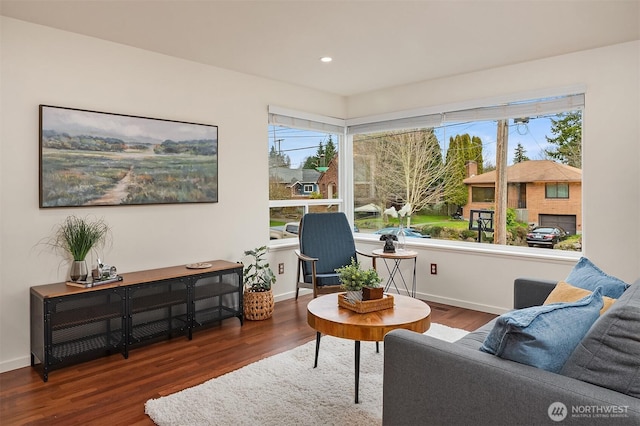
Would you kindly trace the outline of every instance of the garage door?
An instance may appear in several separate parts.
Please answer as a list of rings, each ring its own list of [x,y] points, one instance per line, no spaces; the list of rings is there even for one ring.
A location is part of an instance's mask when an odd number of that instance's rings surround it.
[[[539,225],[551,227],[558,226],[562,228],[569,234],[576,234],[576,215],[553,215],[539,214]]]

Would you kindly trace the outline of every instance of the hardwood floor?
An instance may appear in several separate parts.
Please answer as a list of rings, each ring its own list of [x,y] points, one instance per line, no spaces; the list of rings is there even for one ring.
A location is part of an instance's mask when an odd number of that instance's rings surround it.
[[[242,327],[237,319],[229,319],[214,327],[194,332],[193,340],[179,337],[131,350],[127,360],[119,354],[52,371],[46,384],[35,369],[27,367],[0,374],[0,422],[3,426],[14,425],[154,425],[144,412],[144,404],[148,399],[161,397],[201,383],[261,359],[293,348],[314,339],[315,333],[306,323],[306,305],[311,299],[311,295],[276,303],[273,318],[263,321],[246,321]],[[491,320],[495,315],[429,302],[432,309],[431,321],[453,327],[473,330]]]

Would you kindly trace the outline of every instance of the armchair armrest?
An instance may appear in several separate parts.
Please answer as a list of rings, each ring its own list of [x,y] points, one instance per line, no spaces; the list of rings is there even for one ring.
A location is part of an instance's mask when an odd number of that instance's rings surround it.
[[[316,262],[320,259],[312,257],[306,255],[302,253],[297,249],[295,251],[296,256],[300,259],[298,260],[307,261]]]

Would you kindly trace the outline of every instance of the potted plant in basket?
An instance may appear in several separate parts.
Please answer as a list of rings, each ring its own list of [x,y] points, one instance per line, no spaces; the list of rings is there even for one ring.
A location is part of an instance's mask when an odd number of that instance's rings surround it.
[[[63,251],[68,256],[72,258],[70,277],[72,281],[82,281],[87,279],[88,271],[86,261],[86,257],[91,250],[104,245],[110,233],[110,227],[101,219],[82,218],[75,216],[69,216],[60,224],[56,228],[50,244]]]
[[[342,288],[346,291],[345,298],[352,303],[363,300],[363,289],[375,289],[380,288],[381,279],[376,270],[374,269],[362,270],[359,263],[353,258],[351,258],[351,264],[334,270],[338,273]],[[381,290],[379,297],[375,297],[368,296],[365,300],[382,297]]]
[[[249,320],[263,320],[272,317],[274,306],[274,300],[272,290],[272,286],[276,281],[275,275],[264,258],[268,250],[267,246],[263,246],[252,250],[248,250],[244,252],[245,257],[251,257],[251,261],[244,264],[243,274],[244,294],[244,307],[243,309],[245,318]]]

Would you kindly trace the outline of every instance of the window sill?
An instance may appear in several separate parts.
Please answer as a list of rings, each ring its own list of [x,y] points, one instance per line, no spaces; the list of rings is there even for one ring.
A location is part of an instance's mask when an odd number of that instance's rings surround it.
[[[510,258],[518,257],[526,259],[535,259],[548,260],[562,262],[576,263],[582,255],[582,252],[578,252],[561,250],[553,250],[545,248],[536,248],[479,243],[434,239],[407,238],[406,243],[407,247],[417,249],[425,249],[438,251],[475,253]],[[269,246],[269,250],[274,251],[280,251],[298,249],[298,240],[295,238],[284,238],[286,239],[270,240]],[[355,233],[354,238],[357,243],[374,244],[378,245],[383,243],[379,241],[379,235],[361,233]]]
[[[519,257],[529,259],[535,258],[540,259],[575,263],[582,256],[582,252],[578,252],[561,250],[554,250],[543,248],[536,248],[502,245],[496,245],[485,243],[474,243],[457,241],[434,239],[407,238],[406,243],[407,247],[418,249],[424,249],[454,252],[462,252],[484,254],[496,256],[503,256],[507,258]],[[382,244],[377,235],[356,233],[354,236],[357,242]]]

